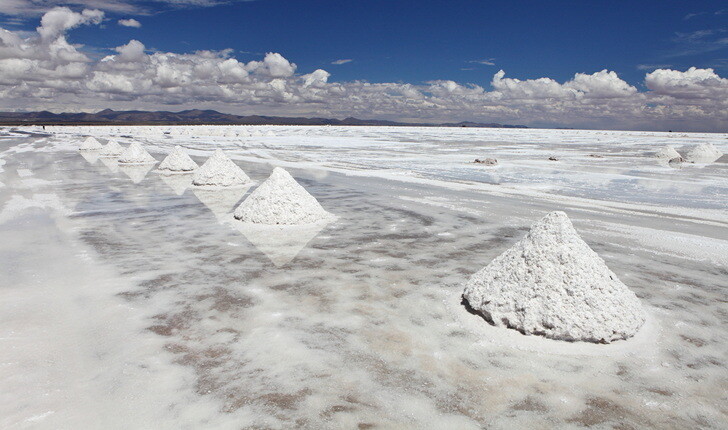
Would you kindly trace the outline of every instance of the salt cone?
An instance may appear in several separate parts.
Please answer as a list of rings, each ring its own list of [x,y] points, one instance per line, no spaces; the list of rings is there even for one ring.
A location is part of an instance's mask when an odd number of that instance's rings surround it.
[[[277,167],[273,171],[269,178],[250,194],[235,211],[234,216],[241,221],[258,224],[278,225],[295,225],[312,224],[325,221],[329,221],[335,217],[323,209],[316,199],[311,195],[285,170]]]
[[[486,267],[472,276],[466,285],[463,296],[471,308],[493,324],[518,330],[525,334],[534,334],[561,340],[606,343],[634,336],[646,320],[645,313],[637,296],[623,284],[604,262],[578,235],[564,212],[552,212],[535,224],[524,238],[494,260]]]
[[[218,149],[203,165],[196,170],[193,180],[193,184],[197,186],[227,187],[247,185],[252,182],[242,169],[233,162],[223,151]]]

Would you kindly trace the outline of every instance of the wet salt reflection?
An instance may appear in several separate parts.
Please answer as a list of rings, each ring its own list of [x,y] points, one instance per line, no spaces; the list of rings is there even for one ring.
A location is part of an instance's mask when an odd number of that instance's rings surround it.
[[[119,164],[119,170],[125,174],[131,179],[133,183],[137,184],[141,182],[151,170],[153,168],[153,164],[135,165],[131,165]]]
[[[330,224],[330,222],[309,225],[297,226],[271,225],[264,225],[248,223],[244,223],[236,220],[231,220],[228,224],[245,236],[247,240],[251,243],[261,252],[267,256],[276,267],[281,267],[292,261],[305,248],[308,243]]]
[[[118,173],[119,171],[118,157],[100,157],[99,159],[104,166],[108,168],[111,172],[112,173]]]
[[[251,185],[248,186],[216,189],[201,189],[197,188],[193,189],[194,195],[221,221],[225,219],[227,215],[233,212],[237,204],[247,192]]]
[[[182,195],[186,190],[192,186],[192,181],[193,173],[186,173],[184,174],[160,174],[159,177],[176,195]]]
[[[79,152],[84,159],[90,164],[95,164],[98,159],[99,159],[99,155],[100,151],[96,150],[82,150],[84,151],[79,151]]]

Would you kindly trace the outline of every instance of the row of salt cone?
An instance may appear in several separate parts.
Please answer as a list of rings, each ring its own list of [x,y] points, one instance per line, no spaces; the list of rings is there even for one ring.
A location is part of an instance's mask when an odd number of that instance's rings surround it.
[[[236,209],[234,213],[235,218],[245,222],[274,225],[304,225],[333,220],[334,216],[323,209],[316,199],[310,194],[285,170],[277,167],[273,171],[268,179],[255,189]],[[218,149],[202,166],[198,166],[180,146],[176,146],[157,168],[161,174],[194,174],[191,181],[194,186],[213,188],[250,187],[254,183],[248,175],[227,156],[222,150]],[[95,138],[89,137],[81,145],[80,150],[98,150],[101,157],[119,157],[119,164],[132,165],[152,164],[157,162],[139,143],[133,142],[125,149],[115,141],[110,141],[103,147]]]

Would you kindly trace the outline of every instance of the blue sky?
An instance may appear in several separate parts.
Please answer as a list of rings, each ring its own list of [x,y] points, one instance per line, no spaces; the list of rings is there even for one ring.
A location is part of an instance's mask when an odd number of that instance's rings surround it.
[[[633,85],[641,83],[646,68],[657,65],[683,69],[691,66],[728,69],[728,3],[716,1],[639,1],[635,2],[599,1],[525,1],[493,2],[477,1],[344,0],[322,1],[258,0],[210,7],[173,10],[157,5],[157,13],[149,16],[133,16],[143,25],[139,29],[107,25],[109,31],[101,32],[91,26],[74,31],[71,40],[89,45],[118,46],[135,37],[151,48],[175,52],[233,48],[238,59],[257,59],[267,52],[278,52],[295,62],[303,72],[326,67],[335,82],[362,79],[374,82],[421,82],[444,79],[487,85],[495,72],[502,68],[512,77],[524,79],[547,76],[563,82],[578,72],[593,72],[605,69],[613,70]],[[350,62],[332,68],[330,62],[349,58]],[[690,38],[697,32],[711,32],[707,35]],[[480,64],[475,61],[488,61],[494,65]]]
[[[85,9],[103,11],[103,18],[65,26],[60,35],[88,58],[86,75],[72,79],[110,78],[107,63],[93,64],[133,40],[140,41],[147,56],[138,58],[138,64],[148,63],[146,80],[159,75],[148,67],[160,67],[155,53],[193,54],[197,51],[232,49],[219,55],[243,62],[256,86],[237,84],[227,89],[242,94],[238,103],[228,97],[216,101],[205,95],[196,102],[228,111],[251,113],[251,101],[264,113],[277,112],[413,119],[514,120],[539,125],[564,125],[567,100],[589,100],[595,111],[570,125],[597,126],[621,110],[620,127],[632,115],[623,108],[630,97],[632,110],[667,106],[671,119],[688,123],[685,111],[696,111],[696,102],[710,129],[723,128],[723,103],[709,100],[710,94],[724,94],[728,69],[728,4],[721,1],[576,1],[524,2],[371,0],[363,1],[290,1],[281,0],[223,1],[214,0],[152,1],[75,0],[70,4],[60,0],[4,0],[0,7],[0,26],[32,41],[42,15],[57,6],[67,6],[69,13],[79,14]],[[141,75],[121,76],[122,67],[116,67],[112,91],[98,92],[94,106],[111,105],[148,107],[157,104],[190,108],[190,104],[160,94],[176,94],[168,84],[151,91]],[[268,98],[258,84],[282,78],[269,73],[266,81],[256,64],[268,53],[277,53],[296,66],[283,78],[291,88],[273,87],[279,94]],[[327,87],[328,95],[304,93],[293,87],[319,68],[328,77],[316,76],[316,85],[306,84],[307,89]],[[560,115],[526,115],[526,109],[538,98],[546,108],[558,101]],[[69,93],[59,97],[48,97],[49,108],[76,107]],[[356,80],[383,84],[380,103],[370,89],[350,84]],[[591,75],[605,70],[617,75],[592,75],[590,83],[569,83],[577,73]],[[32,79],[14,80],[15,90],[32,85]],[[501,69],[505,77],[498,89],[490,84]],[[118,25],[118,19],[135,19],[140,27]],[[649,114],[658,119],[667,111],[653,109]],[[360,104],[362,90],[366,92],[367,105]],[[333,94],[347,99],[329,103]],[[521,107],[514,101],[533,98]],[[675,72],[651,74],[656,68]],[[180,79],[188,84],[200,76]],[[629,127],[654,128],[646,123]],[[504,99],[500,111],[492,107]],[[692,108],[677,112],[687,102]],[[91,96],[84,87],[86,101]],[[410,92],[412,85],[420,94]]]

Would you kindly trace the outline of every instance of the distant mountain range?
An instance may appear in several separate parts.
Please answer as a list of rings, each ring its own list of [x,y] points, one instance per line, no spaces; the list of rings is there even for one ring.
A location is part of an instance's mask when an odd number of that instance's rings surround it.
[[[467,122],[434,124],[422,124],[406,123],[382,120],[363,120],[351,117],[342,120],[325,118],[283,117],[253,115],[243,116],[221,113],[214,110],[187,110],[179,112],[155,111],[117,111],[106,109],[96,113],[54,113],[46,111],[36,112],[0,112],[0,125],[119,125],[200,125],[204,124],[221,125],[339,125],[362,126],[426,126],[459,127],[508,128],[528,128],[522,125],[508,125],[493,123],[483,123]]]

